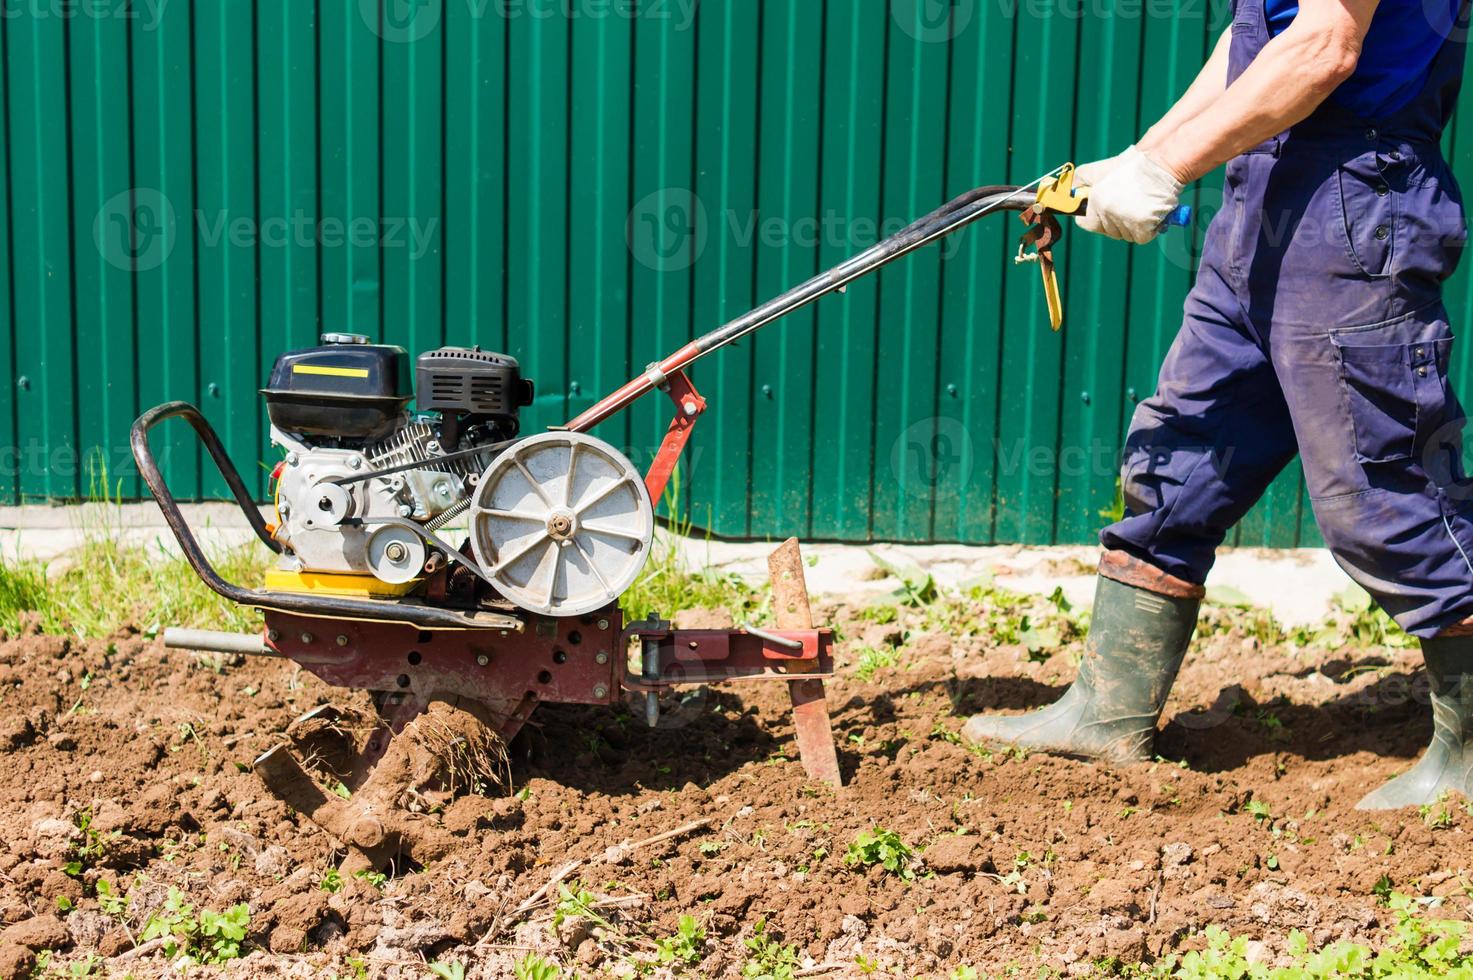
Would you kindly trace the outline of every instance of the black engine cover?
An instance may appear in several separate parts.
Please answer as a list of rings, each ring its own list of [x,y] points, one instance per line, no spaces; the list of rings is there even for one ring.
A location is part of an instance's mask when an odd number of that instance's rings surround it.
[[[522,378],[517,360],[508,355],[483,351],[478,348],[447,347],[421,354],[417,360],[416,373],[417,408],[421,411],[452,413],[471,418],[486,418],[515,433],[519,409],[532,403],[534,392],[533,382]]]
[[[277,358],[267,387],[262,390],[271,423],[286,432],[355,440],[377,440],[391,433],[411,396],[406,384],[407,354],[403,347],[366,344],[356,337],[354,342],[326,343],[320,347],[284,353]]]

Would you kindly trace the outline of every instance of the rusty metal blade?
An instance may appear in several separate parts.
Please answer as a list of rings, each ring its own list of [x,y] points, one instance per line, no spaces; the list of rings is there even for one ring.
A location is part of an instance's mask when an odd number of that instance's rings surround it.
[[[793,706],[795,729],[801,761],[809,778],[839,788],[843,786],[822,679],[790,681],[789,691]],[[772,587],[776,626],[780,629],[808,630],[813,628],[813,618],[804,575],[800,545],[795,537],[782,544],[769,558],[769,571]],[[796,661],[788,666],[796,672],[803,672],[806,662]]]

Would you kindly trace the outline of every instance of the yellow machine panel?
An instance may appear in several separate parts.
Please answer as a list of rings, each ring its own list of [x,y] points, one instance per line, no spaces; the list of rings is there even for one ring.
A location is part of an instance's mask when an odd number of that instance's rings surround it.
[[[362,598],[398,598],[410,593],[419,582],[416,580],[400,584],[385,583],[371,575],[288,571],[279,569],[268,569],[265,578],[265,586],[268,590]]]

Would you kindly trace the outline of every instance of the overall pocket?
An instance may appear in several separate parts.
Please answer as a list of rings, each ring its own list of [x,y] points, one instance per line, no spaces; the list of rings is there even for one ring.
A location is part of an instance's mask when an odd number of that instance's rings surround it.
[[[1341,165],[1336,174],[1347,255],[1356,269],[1369,278],[1385,278],[1393,272],[1396,249],[1399,197],[1383,167],[1379,154],[1371,151]]]
[[[1338,353],[1354,438],[1356,458],[1363,463],[1383,463],[1409,459],[1415,456],[1451,414],[1461,414],[1446,378],[1453,341],[1452,337],[1408,343],[1382,344],[1361,344],[1354,333],[1331,336]]]

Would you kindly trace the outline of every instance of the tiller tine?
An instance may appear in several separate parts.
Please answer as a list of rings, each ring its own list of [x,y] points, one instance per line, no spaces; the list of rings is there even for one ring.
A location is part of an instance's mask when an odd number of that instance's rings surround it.
[[[428,816],[407,809],[405,803],[414,796],[433,803],[436,793],[454,793],[457,780],[501,782],[507,762],[500,733],[506,719],[494,716],[484,705],[436,700],[421,711],[418,702],[385,704],[363,752],[350,752],[350,770],[342,781],[352,794],[344,800],[322,788],[303,767],[287,744],[277,745],[255,760],[255,770],[272,793],[336,838],[350,854],[343,864],[344,871],[378,870],[402,856],[420,864],[444,856],[451,842]],[[338,724],[343,713],[327,704],[295,720],[286,730],[294,745],[331,764],[341,759],[344,745],[352,745],[355,736]]]
[[[824,683],[821,678],[788,681],[800,758],[809,778],[839,789],[843,786],[826,698]],[[775,624],[779,629],[811,631],[814,627],[799,541],[792,537],[770,555],[768,564],[774,602]],[[818,669],[817,661],[795,663],[789,668],[795,673]]]

